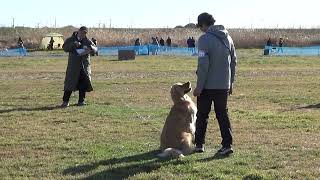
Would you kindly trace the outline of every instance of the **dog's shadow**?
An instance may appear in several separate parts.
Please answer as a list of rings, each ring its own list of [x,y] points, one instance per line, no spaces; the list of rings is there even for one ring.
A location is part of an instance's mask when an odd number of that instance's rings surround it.
[[[144,153],[120,158],[113,158],[96,162],[91,163],[68,168],[63,171],[62,175],[71,175],[84,174],[94,170],[100,167],[100,166],[104,166],[109,169],[94,174],[89,176],[83,179],[124,179],[136,174],[142,173],[146,172],[147,173],[151,172],[165,165],[169,164],[179,164],[182,162],[178,160],[174,161],[169,161],[173,159],[168,158],[164,159],[157,158],[157,154],[161,152],[158,150],[148,152]]]

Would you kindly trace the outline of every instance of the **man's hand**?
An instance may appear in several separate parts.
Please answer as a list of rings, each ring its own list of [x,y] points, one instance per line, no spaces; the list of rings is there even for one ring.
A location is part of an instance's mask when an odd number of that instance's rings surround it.
[[[84,54],[90,54],[92,50],[91,48],[87,48],[87,50],[86,48]]]
[[[79,41],[75,41],[74,43],[76,47],[82,46],[81,45],[81,43]]]
[[[200,95],[202,91],[203,90],[201,90],[197,87],[196,87],[193,92],[193,94],[195,97],[200,96]]]
[[[233,83],[231,83],[229,91],[229,95],[232,95],[233,91]]]
[[[86,48],[83,52],[79,54],[79,56],[83,56],[91,53],[92,50],[90,48]]]

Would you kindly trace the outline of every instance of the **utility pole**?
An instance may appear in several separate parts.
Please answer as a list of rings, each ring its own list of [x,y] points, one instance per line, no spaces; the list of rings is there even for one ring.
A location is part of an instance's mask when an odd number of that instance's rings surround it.
[[[56,16],[55,18],[55,25],[54,25],[56,29]]]
[[[12,18],[12,27],[15,28],[15,18]]]
[[[111,17],[110,19],[109,27],[111,30],[112,25],[111,27]]]

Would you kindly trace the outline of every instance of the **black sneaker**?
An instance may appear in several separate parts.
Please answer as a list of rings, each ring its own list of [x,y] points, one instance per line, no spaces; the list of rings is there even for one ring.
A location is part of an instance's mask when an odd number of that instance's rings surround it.
[[[203,145],[196,145],[195,150],[196,153],[203,153],[205,150]]]
[[[231,146],[227,147],[223,147],[220,149],[219,149],[217,153],[220,155],[228,155],[233,153],[233,150]]]
[[[82,102],[78,102],[77,106],[83,106],[87,105],[83,100]]]
[[[70,107],[69,106],[69,102],[64,102],[59,106],[62,108]]]

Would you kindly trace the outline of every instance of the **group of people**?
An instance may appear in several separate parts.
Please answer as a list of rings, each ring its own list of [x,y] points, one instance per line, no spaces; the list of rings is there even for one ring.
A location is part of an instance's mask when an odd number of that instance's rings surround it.
[[[148,56],[150,52],[153,55],[157,55],[159,51],[169,51],[171,50],[172,42],[171,38],[169,36],[166,41],[165,41],[161,36],[160,41],[158,37],[152,37],[150,43],[147,43],[148,47]],[[139,54],[140,52],[140,47],[142,44],[140,40],[140,38],[137,38],[134,43],[136,54]]]
[[[272,42],[271,38],[269,37],[266,43],[266,46],[264,51],[264,55],[269,55],[270,53],[273,49],[277,49],[277,51],[275,52],[279,53],[283,53],[283,47],[282,49],[284,42],[283,38],[279,38],[278,45],[278,46],[279,47],[275,48],[273,43]]]
[[[204,146],[207,126],[212,103],[214,104],[214,109],[219,125],[222,138],[221,145],[223,146],[216,152],[223,156],[234,152],[232,147],[233,139],[231,125],[228,113],[227,103],[229,95],[233,94],[233,86],[235,79],[235,75],[237,60],[235,48],[233,41],[228,32],[222,25],[214,25],[215,19],[209,13],[203,13],[198,16],[198,22],[197,26],[204,34],[198,39],[198,62],[196,74],[197,78],[197,82],[193,94],[197,99],[197,115],[195,137],[195,151],[200,153],[205,151]],[[91,80],[90,55],[98,50],[93,42],[87,38],[88,29],[83,26],[69,38],[65,42],[63,46],[64,51],[69,53],[68,64],[64,84],[64,91],[62,107],[68,107],[70,95],[74,91],[79,91],[78,107],[85,105],[86,92],[93,91]],[[151,42],[160,46],[155,36]],[[171,41],[168,37],[166,45],[171,46]],[[138,38],[135,43],[136,46],[141,45]]]
[[[190,52],[195,53],[195,49],[196,45],[195,42],[196,42],[194,38],[195,37],[190,37],[187,39],[187,43],[188,51],[192,51]]]

